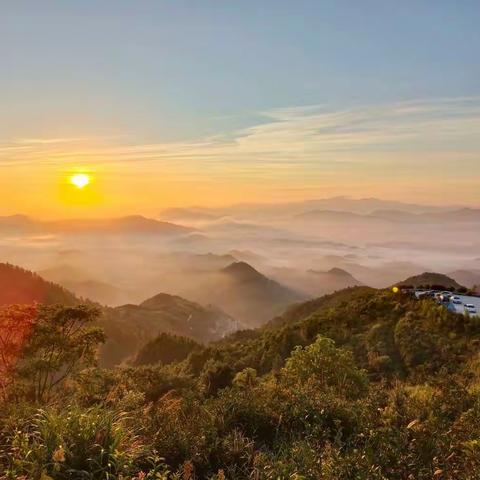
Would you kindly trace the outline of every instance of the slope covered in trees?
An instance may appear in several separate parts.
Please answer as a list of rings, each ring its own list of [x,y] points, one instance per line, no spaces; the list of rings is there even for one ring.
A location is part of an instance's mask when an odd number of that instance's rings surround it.
[[[403,285],[408,286],[429,288],[430,287],[442,287],[447,289],[451,288],[456,290],[463,287],[457,281],[450,277],[446,275],[438,273],[430,272],[424,272],[424,273],[410,277],[398,283],[399,286]]]
[[[169,334],[164,332],[145,344],[137,353],[133,362],[135,366],[161,364],[166,365],[176,362],[179,362],[187,358],[190,353],[201,348],[200,344],[188,338]]]
[[[454,314],[430,301],[417,301],[401,294],[375,290],[367,287],[359,287],[350,289],[293,307],[262,330],[253,339],[245,340],[228,339],[205,349],[203,355],[195,354],[189,360],[188,368],[194,373],[199,372],[205,363],[212,359],[226,363],[234,372],[250,367],[261,373],[267,373],[282,365],[295,346],[305,346],[312,342],[320,335],[333,339],[337,346],[345,347],[352,351],[359,366],[369,371],[370,375],[379,378],[389,377],[408,378],[431,374],[442,368],[454,368],[456,364],[476,352],[476,337],[479,324],[478,319]]]
[[[219,339],[238,328],[238,323],[231,317],[216,307],[211,306],[205,307],[177,296],[161,293],[137,305],[126,305],[113,308],[97,306],[98,312],[95,322],[105,330],[108,340],[101,350],[100,356],[102,365],[112,366],[135,354],[146,343],[152,340],[160,333],[184,336],[200,342],[206,342]],[[59,285],[45,280],[40,276],[30,271],[8,264],[0,264],[0,305],[31,305],[36,304],[73,306],[85,302],[91,305],[96,305],[87,299],[81,299]]]
[[[39,303],[48,304],[52,304],[57,303],[67,305],[79,304],[79,300],[72,293],[56,284],[49,282],[32,272],[10,264],[4,263],[0,263],[0,305],[23,304]]]
[[[76,478],[89,471],[89,478],[188,479],[260,479],[391,480],[418,479],[475,480],[480,467],[478,440],[480,428],[480,324],[478,318],[454,314],[430,300],[418,301],[401,293],[357,287],[293,307],[279,319],[258,330],[241,331],[207,346],[163,334],[148,344],[137,357],[136,365],[104,371],[93,366],[90,354],[77,362],[70,378],[50,387],[48,400],[18,408],[7,402],[0,411],[0,463],[8,478]],[[10,368],[9,374],[27,386],[43,363],[35,362],[45,354],[43,341],[34,341],[22,353],[27,370]],[[45,310],[39,339],[47,338],[54,332],[49,326],[73,318],[84,323],[90,312]],[[91,344],[103,340],[98,331],[84,328],[76,343],[63,331],[61,346]],[[62,361],[73,360],[67,349],[60,350]],[[61,363],[52,366],[51,378],[55,378],[55,370],[64,371]],[[21,389],[11,393],[21,400]]]
[[[144,344],[152,340],[161,332],[187,337],[199,342],[204,342],[219,339],[227,333],[235,330],[237,326],[235,320],[217,308],[211,307],[204,307],[199,304],[177,296],[161,293],[137,305],[130,304],[118,307],[104,309],[104,315],[100,321],[106,332],[108,339],[102,351],[102,364],[111,366],[119,363],[128,357],[135,354]]]

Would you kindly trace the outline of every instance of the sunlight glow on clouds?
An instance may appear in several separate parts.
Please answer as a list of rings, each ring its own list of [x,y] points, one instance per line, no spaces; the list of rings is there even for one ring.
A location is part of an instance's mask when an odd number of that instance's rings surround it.
[[[140,144],[122,143],[122,138],[92,139],[74,138],[16,139],[0,142],[0,166],[8,167],[9,173],[30,166],[41,176],[51,175],[53,170],[69,168],[79,163],[103,168],[108,172],[114,172],[114,182],[125,185],[130,193],[151,187],[149,180],[170,184],[170,195],[162,200],[176,204],[209,203],[213,200],[206,195],[196,201],[186,191],[192,184],[203,185],[231,186],[232,198],[222,198],[222,202],[237,201],[239,192],[247,190],[258,199],[278,198],[302,185],[301,190],[317,196],[323,192],[346,194],[352,191],[365,195],[385,193],[384,182],[391,182],[394,175],[393,189],[399,191],[422,179],[425,192],[434,195],[440,182],[444,185],[449,174],[454,174],[458,189],[451,199],[460,202],[480,202],[480,194],[472,193],[472,178],[480,176],[480,97],[402,102],[335,110],[322,106],[291,107],[262,112],[265,122],[227,135],[182,142]],[[460,161],[463,169],[457,169]],[[149,200],[155,195],[152,190]]]

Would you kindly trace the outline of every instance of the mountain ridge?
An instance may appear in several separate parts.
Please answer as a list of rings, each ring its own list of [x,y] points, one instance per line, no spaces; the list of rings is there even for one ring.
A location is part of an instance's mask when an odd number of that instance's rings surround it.
[[[27,269],[7,263],[0,263],[0,305],[42,303],[48,304],[59,303],[67,305],[75,305],[80,303],[80,299],[75,296],[72,292],[55,283],[46,280],[39,275]]]
[[[185,337],[203,343],[218,339],[238,328],[237,321],[219,309],[213,306],[204,306],[198,303],[186,299],[180,296],[163,293],[159,293],[138,304],[127,304],[116,307],[106,308],[102,324],[107,334],[107,342],[103,348],[101,361],[104,366],[111,366],[120,363],[136,353],[143,345],[152,340],[159,334],[164,333]]]
[[[233,263],[215,272],[207,274],[200,278],[197,286],[181,294],[185,297],[193,299],[203,304],[213,304],[218,306],[238,320],[249,326],[257,326],[266,322],[292,303],[305,300],[308,296],[294,290],[262,274],[246,262],[233,262]]]
[[[421,274],[412,276],[400,282],[396,283],[397,286],[411,286],[415,287],[428,286],[442,286],[445,288],[451,288],[458,289],[464,287],[451,277],[441,273],[431,272],[424,272]]]
[[[194,228],[149,218],[141,215],[130,215],[118,217],[95,219],[81,219],[51,220],[45,221],[39,220],[23,215],[8,216],[0,217],[0,231],[27,233],[39,233],[62,234],[81,233],[142,234],[184,234],[194,232]]]

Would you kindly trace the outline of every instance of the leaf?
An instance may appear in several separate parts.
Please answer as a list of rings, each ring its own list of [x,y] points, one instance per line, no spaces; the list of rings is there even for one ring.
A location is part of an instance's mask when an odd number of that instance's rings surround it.
[[[406,429],[407,427],[407,429],[411,429],[413,428],[418,424],[421,422],[417,419],[416,419],[412,421],[407,425]]]

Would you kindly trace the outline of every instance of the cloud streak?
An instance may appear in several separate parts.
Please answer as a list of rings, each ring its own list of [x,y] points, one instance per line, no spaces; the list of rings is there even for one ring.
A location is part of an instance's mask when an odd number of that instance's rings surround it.
[[[143,144],[123,144],[121,138],[103,140],[75,138],[25,139],[0,142],[0,165],[5,166],[38,164],[63,166],[76,163],[93,164],[134,164],[145,163],[150,170],[156,165],[186,172],[213,172],[254,174],[273,169],[283,170],[332,171],[345,165],[357,164],[366,166],[384,159],[385,164],[401,155],[419,156],[428,151],[431,158],[436,152],[443,160],[447,151],[453,155],[480,156],[480,97],[398,102],[389,104],[360,106],[355,108],[334,110],[321,106],[294,107],[261,112],[265,122],[222,136],[215,136],[193,141]]]

